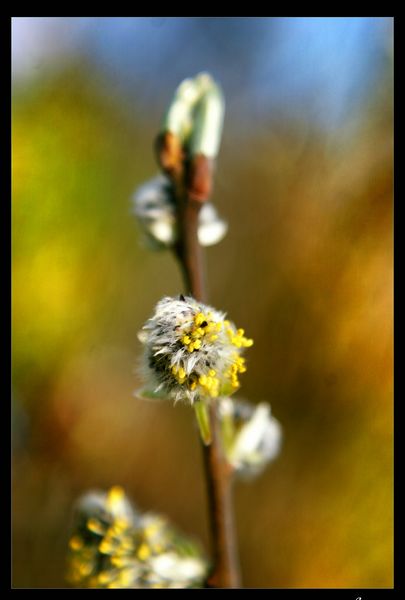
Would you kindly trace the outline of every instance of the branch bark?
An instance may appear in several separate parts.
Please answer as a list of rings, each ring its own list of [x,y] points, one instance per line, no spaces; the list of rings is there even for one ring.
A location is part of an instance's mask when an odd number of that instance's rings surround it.
[[[209,415],[213,441],[207,446],[202,444],[208,500],[208,507],[213,561],[213,568],[206,587],[217,588],[240,588],[240,580],[233,512],[231,471],[226,461],[221,447],[216,402],[210,404]],[[198,301],[207,302],[207,295],[202,250],[198,240],[198,220],[202,202],[182,184],[178,180],[175,189],[179,231],[178,241],[175,251],[183,273],[186,291]]]

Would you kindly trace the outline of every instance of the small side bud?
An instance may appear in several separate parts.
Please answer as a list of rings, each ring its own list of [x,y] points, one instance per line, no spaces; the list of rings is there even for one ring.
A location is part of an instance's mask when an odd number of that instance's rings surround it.
[[[141,185],[133,195],[132,204],[132,209],[138,221],[145,241],[150,249],[157,250],[171,247],[175,244],[178,234],[175,209],[175,204],[171,181],[167,176],[159,175]],[[198,236],[201,246],[211,246],[222,240],[227,232],[227,223],[220,218],[213,204],[207,201],[202,205],[199,215]]]
[[[226,456],[229,463],[233,468],[235,474],[241,478],[248,479],[260,474],[271,461],[279,454],[282,438],[282,430],[280,424],[271,414],[270,405],[263,402],[256,406],[243,401],[224,398],[220,401],[219,410],[221,425],[222,439]]]
[[[158,163],[162,170],[169,175],[174,175],[181,172],[184,155],[180,138],[175,133],[168,131],[166,131],[158,135],[155,144],[155,149]]]

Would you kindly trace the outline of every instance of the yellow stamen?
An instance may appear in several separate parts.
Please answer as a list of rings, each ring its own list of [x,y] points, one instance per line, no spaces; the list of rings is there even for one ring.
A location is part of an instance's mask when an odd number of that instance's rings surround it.
[[[83,540],[78,536],[76,535],[71,538],[69,542],[69,547],[73,550],[78,550],[82,548],[84,544]]]
[[[94,533],[101,535],[104,535],[105,531],[105,528],[97,519],[93,518],[89,518],[87,522],[87,528]]]
[[[146,560],[150,555],[150,551],[148,547],[144,542],[139,548],[137,554],[139,559],[142,560]]]
[[[206,319],[203,313],[199,312],[201,313],[197,313],[194,318],[194,321],[197,326],[197,327],[201,325]]]
[[[123,500],[125,496],[124,489],[119,486],[114,486],[109,490],[107,500],[108,509],[109,508],[113,510],[115,509],[117,504],[123,501]]]

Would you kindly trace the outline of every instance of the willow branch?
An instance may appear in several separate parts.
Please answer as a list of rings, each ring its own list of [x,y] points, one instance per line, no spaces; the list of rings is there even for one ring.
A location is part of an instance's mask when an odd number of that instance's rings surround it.
[[[233,512],[231,473],[221,447],[216,402],[210,404],[209,413],[212,441],[209,445],[202,444],[208,500],[208,507],[213,563],[212,571],[207,583],[207,587],[218,588],[240,588],[240,580]],[[204,185],[204,179],[211,174],[210,166],[204,165],[202,159],[205,157],[198,157],[200,167],[196,176],[192,165],[187,167],[190,171],[177,174],[175,187],[176,203],[178,214],[179,237],[175,252],[182,270],[186,289],[197,301],[207,302],[207,297],[202,250],[198,240],[198,220],[207,186],[209,190],[211,185]],[[190,180],[191,171],[191,185],[184,185],[184,181]]]

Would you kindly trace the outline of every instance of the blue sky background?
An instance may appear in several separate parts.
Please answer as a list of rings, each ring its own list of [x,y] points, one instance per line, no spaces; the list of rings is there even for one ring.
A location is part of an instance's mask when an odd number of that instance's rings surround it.
[[[391,52],[392,17],[110,17],[14,17],[13,22],[13,73],[15,82],[29,81],[75,57],[81,61],[85,61],[121,95],[141,108],[161,110],[171,92],[181,79],[206,69],[221,81],[225,91],[229,110],[237,116],[249,115],[251,121],[282,112],[312,121],[327,127],[340,126],[366,101],[378,80]]]

